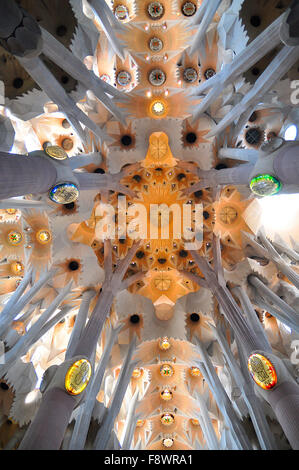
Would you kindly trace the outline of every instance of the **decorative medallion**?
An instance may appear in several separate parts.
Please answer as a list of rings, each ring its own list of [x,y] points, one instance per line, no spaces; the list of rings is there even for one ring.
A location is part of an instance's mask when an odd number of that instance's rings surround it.
[[[186,1],[182,6],[182,11],[183,15],[188,17],[193,16],[196,12],[197,8],[195,4],[192,2]]]
[[[54,202],[60,204],[68,204],[77,200],[79,196],[79,191],[77,187],[72,183],[60,183],[55,186],[50,190],[49,194],[49,198]]]
[[[169,377],[173,376],[174,372],[173,368],[168,364],[163,364],[160,368],[160,372],[161,376],[168,377]]]
[[[153,116],[158,118],[159,116],[160,118],[163,117],[166,113],[166,109],[164,103],[160,100],[156,100],[154,101],[153,101],[150,107],[150,111]]]
[[[145,420],[139,419],[138,421],[137,419],[136,426],[137,427],[143,427],[145,423]]]
[[[200,369],[198,367],[192,366],[189,370],[191,376],[197,377],[200,376],[201,372],[200,374]]]
[[[5,209],[5,212],[10,215],[13,215],[17,213],[17,209],[7,208],[9,209]]]
[[[73,364],[68,370],[65,377],[65,387],[67,392],[72,395],[78,395],[83,392],[87,385],[90,379],[92,370],[91,365],[88,360],[84,359],[80,359]]]
[[[117,83],[121,86],[126,86],[130,83],[132,78],[130,73],[124,69],[117,74]]]
[[[109,75],[107,74],[102,74],[100,77],[100,79],[104,81],[109,84],[111,83],[111,79]]]
[[[68,158],[68,156],[64,149],[58,146],[47,146],[44,150],[47,155],[54,159],[59,160],[64,160]]]
[[[233,223],[237,218],[238,217],[238,213],[235,208],[230,206],[222,207],[219,217],[222,223],[226,224],[224,225],[229,225]]]
[[[161,39],[157,37],[154,37],[149,40],[149,47],[152,52],[158,52],[162,50],[163,48],[163,43]]]
[[[169,341],[167,337],[163,337],[159,343],[159,348],[162,350],[167,350],[171,347],[171,343]]]
[[[152,2],[148,4],[147,9],[149,16],[154,20],[159,20],[164,14],[164,6],[159,2]]]
[[[192,425],[197,426],[201,425],[200,424],[198,419],[191,419],[191,421]]]
[[[129,12],[127,7],[124,5],[119,5],[115,8],[114,13],[114,14],[118,20],[122,21],[126,20],[129,16]]]
[[[259,175],[253,178],[252,179],[250,183],[250,188],[253,193],[260,196],[268,196],[273,195],[279,192],[280,191],[282,186],[279,180],[272,176],[268,174],[262,174],[264,175]]]
[[[171,287],[172,281],[171,279],[167,278],[165,278],[163,274],[161,274],[155,279],[154,280],[154,284],[157,290],[158,289],[160,291],[167,291]]]
[[[173,424],[174,422],[174,415],[173,415],[169,413],[164,413],[161,417],[161,423],[166,426],[169,426]]]
[[[258,353],[254,353],[249,357],[248,362],[248,368],[251,375],[256,384],[262,388],[268,390],[274,387],[277,383],[277,375],[274,367],[270,361],[265,357]]]
[[[213,77],[216,73],[214,69],[210,68],[209,68],[204,72],[204,76],[206,79],[207,80]]]
[[[139,368],[135,368],[133,371],[132,376],[134,378],[140,378],[142,376],[143,370]]]
[[[172,391],[168,389],[165,389],[161,391],[160,394],[161,399],[166,400],[164,401],[168,401],[172,399],[173,395]]]
[[[174,440],[171,438],[166,438],[162,440],[162,443],[164,447],[169,448],[173,446]]]
[[[149,73],[149,77],[148,78],[151,85],[156,86],[160,86],[164,84],[166,80],[166,76],[164,72],[160,69],[154,69]]]
[[[192,67],[187,67],[183,72],[183,77],[184,81],[188,83],[192,83],[196,82],[198,78],[198,74],[196,70]]]
[[[7,236],[7,240],[9,244],[13,246],[17,246],[22,242],[23,238],[22,234],[20,232],[16,231],[10,231]]]
[[[42,229],[36,233],[36,238],[38,242],[42,244],[46,244],[50,242],[52,237],[50,232],[48,230]]]
[[[15,275],[19,275],[23,272],[24,268],[23,264],[21,262],[17,261],[16,261],[12,263],[10,267],[11,267],[11,272]]]

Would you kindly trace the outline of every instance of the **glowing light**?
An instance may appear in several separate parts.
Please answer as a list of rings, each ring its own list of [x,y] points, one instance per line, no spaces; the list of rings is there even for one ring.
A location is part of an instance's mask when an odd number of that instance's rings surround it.
[[[200,424],[198,419],[191,419],[191,423],[195,426],[199,426]]]
[[[48,230],[42,229],[37,232],[36,237],[37,241],[42,244],[46,244],[50,242],[52,237],[51,238],[51,234]]]
[[[40,398],[40,393],[38,389],[35,389],[27,394],[25,400],[25,404],[29,404],[34,402],[35,401],[39,398]]]
[[[42,381],[43,377],[45,371],[41,367],[38,363],[35,367],[35,371],[38,378],[35,388],[39,389]]]
[[[11,264],[11,270],[13,274],[18,274],[22,273],[22,272],[24,269],[24,267],[22,263],[18,261],[16,261]]]
[[[298,134],[298,130],[296,125],[292,124],[293,125],[288,126],[286,130],[285,131],[284,135],[284,139],[288,141],[292,141],[296,140],[296,138]]]
[[[169,413],[166,413],[161,416],[161,423],[166,426],[169,426],[173,424],[174,422],[174,417],[173,415]]]
[[[258,203],[261,208],[261,221],[266,231],[273,230],[279,233],[283,232],[287,233],[294,227],[299,216],[299,194],[284,194],[274,197],[265,197],[261,199],[258,199]]]
[[[162,443],[164,447],[169,448],[173,446],[174,440],[171,438],[167,438],[163,439]]]
[[[72,395],[78,395],[83,392],[86,387],[87,386],[91,376],[91,365],[88,360],[82,359],[75,362],[68,370],[65,377],[65,387],[67,392]]]
[[[158,100],[157,100],[153,102],[151,106],[151,112],[156,116],[160,116],[160,117],[164,115],[165,113],[165,107],[162,101]]]
[[[145,423],[145,420],[139,419],[138,421],[137,419],[136,426],[137,427],[143,427]]]
[[[136,368],[133,370],[132,377],[135,378],[140,378],[142,374],[142,369],[138,368]]]
[[[10,215],[12,215],[16,214],[17,210],[18,209],[15,209],[9,208],[5,210],[6,213]]]
[[[151,91],[147,91],[146,94],[146,95],[149,99],[152,95]]]
[[[256,384],[262,388],[268,390],[274,387],[277,383],[277,375],[274,367],[270,361],[265,357],[258,353],[254,353],[249,357],[248,362],[248,368],[251,375]]]
[[[161,341],[159,343],[159,348],[162,350],[167,350],[171,347],[171,343],[169,341],[167,337],[163,337]]]
[[[160,394],[161,399],[166,400],[164,401],[168,401],[172,399],[173,395],[172,391],[168,389],[165,389],[161,391]]]
[[[200,376],[200,369],[197,367],[193,366],[188,370],[190,371],[190,375],[195,377]]]

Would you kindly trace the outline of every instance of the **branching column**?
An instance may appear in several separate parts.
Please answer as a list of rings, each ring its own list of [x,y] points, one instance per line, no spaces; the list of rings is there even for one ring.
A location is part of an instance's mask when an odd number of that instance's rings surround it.
[[[40,156],[30,156],[18,155],[0,152],[0,199],[3,199],[16,196],[21,196],[29,194],[41,194],[46,192],[55,184],[57,175],[56,169],[49,159],[44,158]]]

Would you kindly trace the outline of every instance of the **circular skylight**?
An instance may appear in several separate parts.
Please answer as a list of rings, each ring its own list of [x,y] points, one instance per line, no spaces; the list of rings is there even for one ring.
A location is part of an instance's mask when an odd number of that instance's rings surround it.
[[[286,129],[284,135],[284,139],[287,141],[292,141],[296,140],[296,139],[298,132],[297,126],[293,124],[290,124]]]

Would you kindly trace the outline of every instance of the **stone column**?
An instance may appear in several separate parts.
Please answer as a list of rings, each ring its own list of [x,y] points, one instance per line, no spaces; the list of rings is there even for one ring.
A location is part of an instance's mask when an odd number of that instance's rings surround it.
[[[299,450],[299,387],[281,359],[273,354],[266,353],[262,351],[255,351],[270,360],[275,369],[277,376],[277,383],[271,390],[265,390],[255,384],[255,389],[257,393],[261,394],[263,398],[267,401],[275,413],[278,420],[293,450]]]
[[[19,447],[19,450],[58,450],[60,447],[73,410],[76,403],[76,398],[70,395],[59,387],[55,387],[47,391],[44,396],[34,420],[29,427]]]
[[[282,184],[293,184],[298,185],[299,175],[299,144],[297,143],[292,144],[292,145],[284,147],[276,154],[273,162],[273,166],[276,176],[278,177]]]
[[[55,167],[50,160],[37,155],[26,156],[24,155],[18,155],[0,152],[0,199],[10,198],[11,197],[37,193],[38,194],[47,192],[55,184],[57,176],[57,172]]]

